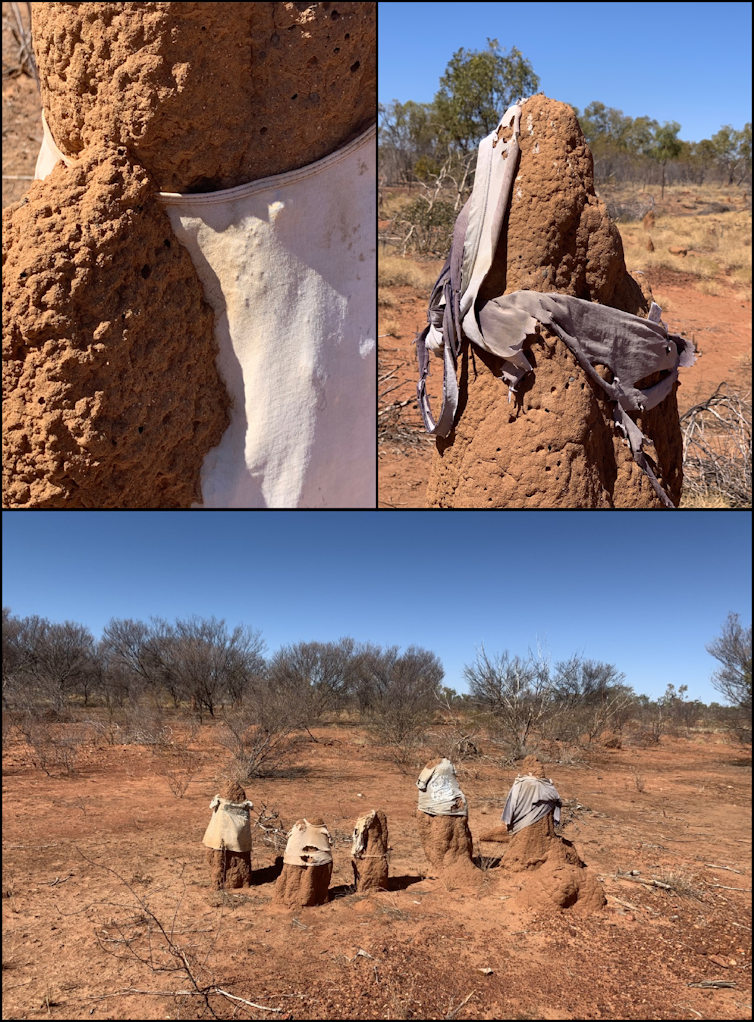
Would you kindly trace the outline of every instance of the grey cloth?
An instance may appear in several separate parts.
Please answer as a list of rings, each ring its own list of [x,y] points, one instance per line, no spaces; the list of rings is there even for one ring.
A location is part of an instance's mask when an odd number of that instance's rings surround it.
[[[458,402],[456,364],[463,337],[504,360],[501,374],[510,387],[509,400],[521,380],[532,368],[522,350],[525,339],[536,332],[538,323],[549,327],[570,348],[591,381],[613,402],[613,419],[629,443],[636,463],[644,470],[665,507],[674,507],[655,475],[641,445],[647,439],[627,413],[650,410],[670,394],[678,376],[678,366],[692,366],[695,360],[692,342],[670,332],[660,318],[661,310],[654,302],[647,319],[594,303],[562,294],[519,291],[484,302],[477,301],[478,292],[489,271],[507,211],[520,152],[517,141],[521,110],[516,104],[507,111],[496,130],[481,143],[473,193],[456,221],[450,255],[433,289],[428,310],[428,326],[416,339],[420,376],[416,392],[427,432],[445,438],[452,429]],[[443,402],[439,421],[433,420],[426,391],[429,363],[428,348],[436,350],[444,348]],[[657,383],[644,389],[636,388],[638,381],[663,370],[667,374]],[[614,376],[609,384],[593,368],[596,364],[606,365]],[[497,141],[505,126],[514,128],[507,144]]]
[[[502,816],[502,820],[513,834],[537,822],[552,813],[555,823],[559,823],[561,802],[558,792],[551,781],[530,775],[517,776],[509,793]]]

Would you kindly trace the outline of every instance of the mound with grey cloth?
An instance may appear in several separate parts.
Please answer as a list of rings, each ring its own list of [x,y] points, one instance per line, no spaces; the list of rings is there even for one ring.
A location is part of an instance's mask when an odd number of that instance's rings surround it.
[[[679,367],[694,364],[693,345],[667,330],[643,275],[627,273],[619,234],[594,190],[592,157],[571,107],[539,95],[507,110],[496,130],[481,143],[472,195],[456,222],[450,256],[432,292],[428,316],[429,324],[417,340],[420,377],[417,394],[427,430],[438,438],[426,502],[431,507],[674,507],[679,503],[682,483],[682,442],[675,395]],[[436,422],[425,393],[430,349],[441,355],[444,366],[443,405]]]

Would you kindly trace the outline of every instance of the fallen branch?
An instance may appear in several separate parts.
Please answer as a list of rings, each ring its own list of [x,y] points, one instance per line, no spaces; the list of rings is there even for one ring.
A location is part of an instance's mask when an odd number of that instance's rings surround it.
[[[731,871],[738,874],[744,875],[744,871],[737,870],[729,867],[707,863],[703,864],[709,868],[716,869]]]
[[[710,883],[709,881],[703,880],[704,883],[711,887],[716,888],[734,891],[739,891],[747,893],[751,893],[752,889],[750,888],[746,889]]]
[[[737,984],[733,981],[713,980],[706,981],[703,981],[699,983],[689,983],[687,987],[698,988],[736,988]]]

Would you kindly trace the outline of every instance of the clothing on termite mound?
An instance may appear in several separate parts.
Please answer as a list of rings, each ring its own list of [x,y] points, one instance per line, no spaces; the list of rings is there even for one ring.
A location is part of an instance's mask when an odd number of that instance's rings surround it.
[[[356,890],[360,892],[387,888],[389,869],[388,858],[389,840],[387,819],[383,810],[373,810],[357,820],[354,828],[352,844],[352,865]]]
[[[176,242],[168,219],[156,200],[154,186],[145,170],[130,159],[126,149],[102,143],[94,146],[70,169],[59,163],[45,181],[33,183],[25,200],[3,212],[3,350],[4,506],[30,508],[186,508],[200,496],[199,473],[205,454],[218,443],[228,423],[228,397],[216,370],[212,315],[189,254]]]
[[[275,885],[273,902],[291,908],[321,905],[327,902],[329,885],[333,866],[331,849],[332,839],[322,818],[303,819],[297,820],[289,833],[283,860],[283,867]]]
[[[210,885],[218,889],[236,889],[250,887],[252,878],[251,851],[251,839],[249,811],[253,804],[246,799],[245,790],[235,781],[229,781],[221,795],[216,796],[210,805],[213,815],[202,842],[208,846],[206,857],[210,872]]]
[[[468,824],[468,809],[466,799],[458,784],[454,767],[450,760],[444,758],[430,762],[425,766],[416,782],[419,792],[416,816],[422,846],[432,869],[446,880],[451,879],[457,883],[474,883],[481,879],[481,874],[472,861],[472,839]]]
[[[99,136],[130,145],[134,156],[152,175],[161,191],[202,192],[225,188],[304,166],[334,151],[374,122],[376,79],[376,3],[345,2],[337,5],[282,3],[46,3],[33,5],[33,36],[42,102],[54,140],[65,155],[77,157]]]
[[[520,381],[513,401],[501,377],[503,360],[465,342],[458,366],[459,399],[455,428],[446,439],[438,438],[427,493],[428,507],[660,507],[664,504],[614,425],[611,402],[589,378],[565,343],[546,327],[542,326],[524,342],[524,354],[534,369]],[[479,291],[479,303],[516,291],[556,292],[606,305],[646,319],[652,292],[639,274],[635,278],[626,271],[620,235],[594,190],[592,157],[571,107],[537,94],[522,105],[519,168],[512,190],[510,208],[490,272]],[[674,504],[679,503],[682,479],[682,444],[674,386],[673,392],[654,408],[633,417],[655,447],[644,445],[660,482]],[[657,382],[649,378],[636,386]]]

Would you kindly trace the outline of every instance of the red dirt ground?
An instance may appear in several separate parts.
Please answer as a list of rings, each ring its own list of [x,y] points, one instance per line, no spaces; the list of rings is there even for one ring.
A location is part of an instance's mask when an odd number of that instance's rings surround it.
[[[214,727],[205,725],[195,746],[205,763],[181,801],[173,797],[149,747],[87,744],[72,777],[47,775],[29,766],[20,739],[10,745],[3,759],[3,941],[4,1019],[200,1018],[200,998],[170,996],[190,985],[182,973],[157,972],[129,957],[118,937],[117,921],[141,935],[136,948],[147,952],[148,922],[136,899],[143,899],[166,926],[175,917],[175,939],[196,965],[197,977],[268,1010],[243,1008],[238,1017],[331,1018],[750,1019],[751,755],[712,731],[664,741],[658,748],[594,749],[582,763],[545,765],[566,804],[563,831],[604,886],[608,908],[589,917],[540,911],[519,893],[526,876],[507,873],[494,857],[507,847],[484,844],[485,881],[479,891],[423,878],[426,866],[415,821],[416,779],[425,749],[404,773],[356,727],[317,729],[285,774],[246,783],[247,798],[279,809],[286,828],[303,814],[322,815],[335,839],[331,903],[297,912],[272,907],[275,849],[253,834],[254,887],[223,896],[211,889],[201,838],[229,756],[213,742]],[[390,828],[392,890],[365,895],[351,893],[350,834],[356,818],[369,808],[384,808]],[[495,824],[516,771],[487,756],[459,766],[459,779],[468,799],[473,836]],[[672,884],[672,893],[617,876],[630,870]],[[712,980],[733,982],[733,988],[704,989],[692,985]],[[233,1007],[213,997],[219,1017],[231,1017]]]

